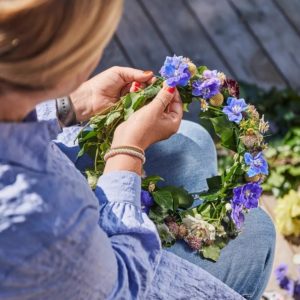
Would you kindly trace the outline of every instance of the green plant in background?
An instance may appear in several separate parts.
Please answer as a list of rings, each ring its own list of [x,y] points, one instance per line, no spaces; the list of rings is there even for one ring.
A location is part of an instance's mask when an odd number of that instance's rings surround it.
[[[293,90],[289,89],[280,90],[273,88],[268,91],[266,91],[254,85],[242,83],[240,86],[240,90],[241,96],[246,99],[250,99],[260,112],[265,115],[266,119],[270,120],[270,129],[271,139],[273,140],[277,138],[281,139],[290,129],[295,128],[300,128],[300,94]]]
[[[269,148],[266,152],[266,157],[268,158],[270,169],[270,175],[266,181],[263,186],[266,192],[271,192],[277,197],[281,197],[288,193],[292,189],[297,190],[300,185],[300,128],[293,128],[288,131],[285,137],[281,140],[277,140],[270,144]]]

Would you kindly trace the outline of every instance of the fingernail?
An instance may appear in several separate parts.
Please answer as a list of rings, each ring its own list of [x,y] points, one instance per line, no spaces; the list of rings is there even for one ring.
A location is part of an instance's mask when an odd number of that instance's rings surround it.
[[[175,91],[175,87],[167,87],[166,89],[169,93],[173,94]]]
[[[133,92],[135,92],[139,91],[139,87],[135,86],[133,88]]]
[[[153,73],[153,71],[149,70],[147,70],[142,72],[146,75],[154,74]]]
[[[141,83],[139,82],[134,82],[134,86],[138,88],[141,87]]]

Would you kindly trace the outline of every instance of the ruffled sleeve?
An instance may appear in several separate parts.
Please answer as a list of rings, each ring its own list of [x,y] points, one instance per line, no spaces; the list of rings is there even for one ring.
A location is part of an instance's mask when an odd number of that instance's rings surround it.
[[[122,299],[143,299],[153,279],[155,270],[160,258],[161,250],[160,240],[155,227],[146,214],[142,212],[140,203],[141,183],[140,177],[135,173],[126,171],[110,172],[100,178],[96,190],[96,194],[100,203],[100,212],[99,225],[107,234],[111,241],[117,260],[119,277],[114,290],[111,295],[111,299],[118,299],[122,294]]]

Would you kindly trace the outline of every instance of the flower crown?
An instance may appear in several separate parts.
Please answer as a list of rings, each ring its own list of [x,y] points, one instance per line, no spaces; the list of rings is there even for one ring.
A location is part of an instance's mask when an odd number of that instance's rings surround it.
[[[204,66],[197,67],[189,59],[175,55],[171,57],[167,57],[160,71],[160,75],[152,85],[126,95],[112,108],[106,114],[93,117],[89,122],[90,128],[82,131],[79,136],[79,143],[82,149],[80,155],[86,152],[92,156],[95,162],[94,170],[87,169],[86,173],[91,186],[95,186],[98,178],[103,173],[104,163],[103,158],[112,141],[114,129],[138,109],[153,99],[162,87],[163,80],[171,87],[177,87],[186,111],[192,102],[199,102],[201,110],[200,117],[210,120],[214,132],[219,139],[223,147],[232,151],[234,164],[221,175],[207,179],[208,191],[198,195],[190,195],[185,189],[172,186],[159,187],[157,183],[163,179],[158,176],[150,176],[143,179],[141,199],[142,207],[144,211],[156,225],[162,242],[164,246],[170,246],[178,240],[184,240],[192,250],[197,251],[204,257],[216,261],[220,255],[220,251],[230,240],[238,235],[242,228],[245,219],[245,215],[250,209],[257,208],[262,191],[261,184],[268,173],[268,165],[263,153],[267,146],[264,141],[264,136],[270,126],[259,114],[254,106],[247,104],[244,99],[239,99],[239,87],[237,82],[226,77],[224,73],[209,69]],[[200,204],[195,205],[195,198],[200,198]]]

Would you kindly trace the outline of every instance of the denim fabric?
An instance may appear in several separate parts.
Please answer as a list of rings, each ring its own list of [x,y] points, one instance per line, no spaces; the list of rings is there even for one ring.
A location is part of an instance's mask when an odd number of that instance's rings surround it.
[[[207,260],[203,260],[197,253],[191,251],[184,242],[178,242],[167,250],[199,266],[213,275],[218,278],[247,299],[260,299],[268,281],[272,267],[275,245],[275,233],[273,223],[267,214],[259,208],[251,211],[246,217],[245,225],[243,230],[239,237],[229,243],[229,245],[223,249],[219,261],[215,263]],[[192,193],[200,192],[207,189],[205,179],[216,174],[217,170],[216,154],[214,145],[208,133],[200,126],[195,123],[183,121],[179,133],[168,140],[153,145],[147,152],[147,158],[146,171],[148,175],[154,174],[158,174],[164,178],[168,184],[173,184],[179,186],[183,186]]]

